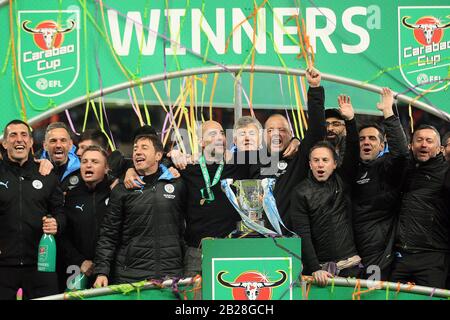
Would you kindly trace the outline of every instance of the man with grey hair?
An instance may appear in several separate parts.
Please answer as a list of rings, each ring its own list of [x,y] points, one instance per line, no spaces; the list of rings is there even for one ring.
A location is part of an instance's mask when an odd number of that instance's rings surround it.
[[[255,151],[261,149],[262,139],[262,135],[263,129],[261,124],[256,118],[249,116],[243,116],[238,119],[234,125],[233,130],[233,141],[237,150],[242,151]]]
[[[69,130],[65,124],[61,122],[55,122],[48,125],[45,133],[44,148],[41,158],[47,158],[54,164],[54,171],[60,180],[63,192],[76,186],[81,180],[79,173],[80,163],[78,156],[76,154],[76,148],[73,143]]]
[[[402,196],[399,212],[399,218],[395,248],[395,258],[391,280],[395,282],[413,282],[417,285],[429,286],[437,288],[444,288],[448,270],[450,246],[449,240],[450,218],[448,204],[450,196],[450,188],[448,184],[449,172],[449,166],[440,152],[440,139],[439,132],[432,126],[426,125],[420,127],[414,132],[410,146],[411,152],[402,189]]]
[[[63,122],[55,122],[48,125],[46,129],[44,143],[43,142],[44,150],[42,153],[41,158],[50,160],[54,167],[53,171],[61,182],[61,189],[65,192],[74,188],[82,182],[80,171],[80,161],[76,153],[76,148],[73,143],[68,127]],[[63,292],[66,288],[65,278],[66,280],[66,272],[62,254],[66,248],[61,247],[61,242],[57,240],[57,262],[56,271],[59,279],[59,290]]]

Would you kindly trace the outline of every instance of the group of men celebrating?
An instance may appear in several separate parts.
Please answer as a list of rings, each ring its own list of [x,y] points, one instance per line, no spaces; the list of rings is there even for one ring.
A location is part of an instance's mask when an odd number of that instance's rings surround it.
[[[281,114],[270,115],[263,127],[256,119],[248,116],[238,119],[233,128],[234,149],[227,149],[225,133],[220,123],[211,120],[203,123],[198,134],[201,153],[188,155],[174,149],[167,153],[153,128],[144,125],[135,135],[131,161],[118,152],[107,154],[108,144],[103,133],[93,130],[84,131],[75,149],[69,129],[62,123],[52,123],[47,128],[42,152],[34,154],[32,133],[28,124],[20,120],[11,121],[4,128],[0,169],[0,299],[14,299],[18,288],[22,288],[26,299],[63,292],[69,284],[67,270],[75,265],[89,280],[88,288],[153,279],[191,277],[201,273],[201,240],[205,238],[222,238],[232,234],[240,217],[220,187],[221,179],[275,179],[274,196],[284,227],[285,235],[302,237],[303,274],[311,274],[319,285],[324,285],[333,276],[367,278],[375,271],[380,279],[445,288],[449,269],[450,237],[450,134],[445,135],[441,143],[439,133],[432,125],[415,129],[409,145],[399,120],[392,108],[394,98],[391,90],[384,87],[378,107],[384,117],[382,125],[372,123],[357,128],[350,97],[342,95],[338,98],[339,109],[324,109],[325,95],[318,70],[309,70],[306,74],[308,85],[308,129],[301,140],[294,137],[287,119]],[[38,243],[42,233],[55,234],[58,247],[57,273],[37,272]]]

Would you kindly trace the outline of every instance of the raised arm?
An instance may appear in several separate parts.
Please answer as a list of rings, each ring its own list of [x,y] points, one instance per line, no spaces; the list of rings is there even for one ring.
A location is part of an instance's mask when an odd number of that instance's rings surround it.
[[[323,140],[326,134],[325,119],[324,108],[325,96],[324,89],[321,85],[321,76],[319,71],[315,69],[311,69],[306,72],[306,78],[308,82],[309,86],[308,93],[308,119],[309,123],[308,129],[306,133],[305,138],[302,143],[308,145],[308,151],[316,142]]]
[[[346,143],[346,147],[342,164],[338,169],[341,176],[347,183],[351,184],[356,176],[359,158],[359,138],[357,130],[356,123],[354,116],[354,112],[350,97],[341,94],[338,98],[338,103],[341,114],[345,121],[346,131],[347,131],[345,143]]]
[[[383,124],[385,128],[386,137],[389,149],[389,154],[388,161],[384,161],[385,169],[391,175],[397,175],[402,172],[402,169],[409,153],[406,137],[398,117],[394,115],[393,108],[393,99],[394,101],[393,92],[388,88],[383,88],[381,96],[381,102],[377,104],[377,109],[383,112],[384,120]]]

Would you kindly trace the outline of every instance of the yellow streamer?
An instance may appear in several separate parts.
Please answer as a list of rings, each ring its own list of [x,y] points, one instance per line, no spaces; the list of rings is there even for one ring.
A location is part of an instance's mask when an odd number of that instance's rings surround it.
[[[219,73],[215,73],[214,76],[213,82],[213,86],[211,92],[210,101],[209,110],[210,108],[209,116],[209,120],[212,120],[212,108],[213,100],[217,83],[217,78],[218,80]]]

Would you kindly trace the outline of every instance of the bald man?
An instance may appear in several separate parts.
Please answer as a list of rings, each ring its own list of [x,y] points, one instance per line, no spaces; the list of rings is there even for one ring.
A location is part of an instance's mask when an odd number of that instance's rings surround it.
[[[186,226],[185,239],[188,247],[185,257],[185,276],[192,276],[201,273],[201,252],[199,248],[202,239],[210,237],[219,238],[225,237],[236,229],[236,223],[240,221],[240,217],[220,188],[220,180],[229,178],[236,179],[249,179],[249,166],[245,164],[234,164],[241,153],[232,153],[226,150],[226,139],[224,130],[219,122],[213,121],[206,121],[202,125],[199,135],[199,145],[202,152],[194,164],[187,165],[186,169],[180,172],[186,184],[188,192],[188,202],[186,216]]]
[[[275,178],[276,182],[274,190],[274,195],[280,215],[285,225],[290,229],[290,220],[287,215],[290,203],[290,193],[298,183],[306,177],[309,170],[309,160],[308,156],[310,148],[318,142],[324,139],[326,134],[324,108],[324,102],[325,96],[323,87],[321,85],[321,76],[318,70],[312,69],[305,74],[309,85],[308,94],[308,129],[300,145],[297,153],[291,158],[287,157],[286,152],[290,142],[293,138],[293,133],[287,120],[282,114],[276,114],[269,117],[265,123],[265,145],[270,156],[267,160],[260,157],[261,164],[251,166],[251,173],[252,177],[261,179],[266,178]]]

